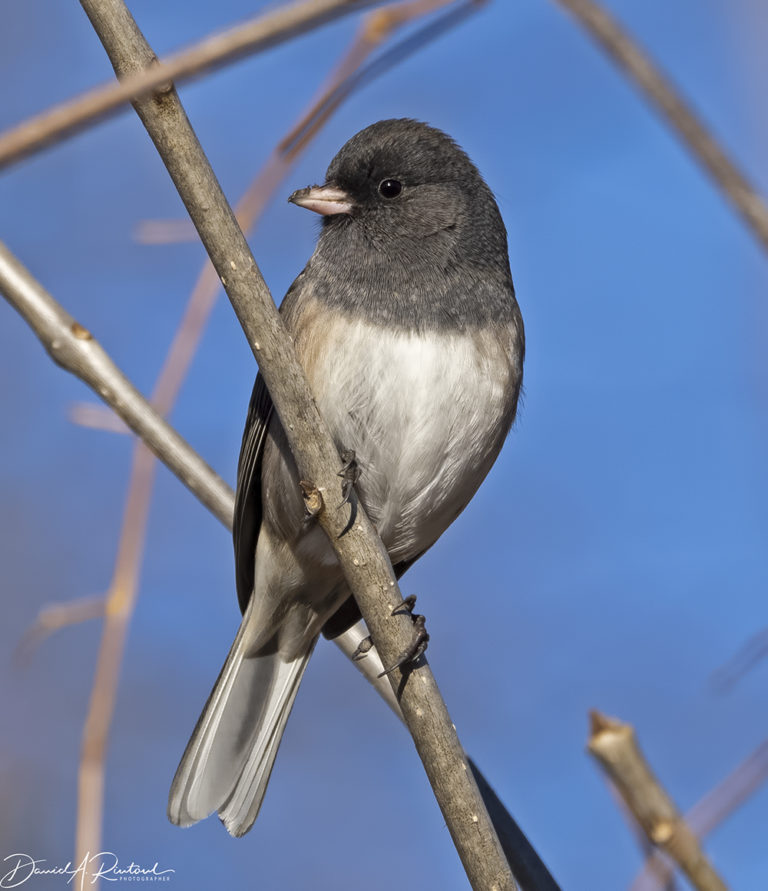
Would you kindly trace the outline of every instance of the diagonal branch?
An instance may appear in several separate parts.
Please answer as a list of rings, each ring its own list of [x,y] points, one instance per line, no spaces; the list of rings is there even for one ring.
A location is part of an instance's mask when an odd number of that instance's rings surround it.
[[[159,61],[153,55],[147,66],[119,82],[96,88],[81,96],[58,105],[22,123],[0,135],[0,170],[9,165],[73,135],[85,127],[92,125],[117,112],[130,102],[166,88],[171,81],[187,80],[279,44],[342,16],[371,5],[377,0],[300,0],[259,16],[243,24],[207,37],[195,45]]]
[[[155,144],[194,223],[245,332],[284,427],[301,476],[329,498],[337,489],[341,460],[313,400],[297,357],[253,256],[173,89],[134,105]],[[427,663],[414,670],[400,695],[401,708],[472,886],[477,889],[512,889],[516,885],[446,709]],[[410,642],[412,629],[409,617],[391,615],[403,600],[385,550],[364,511],[360,508],[353,528],[340,538],[348,522],[342,511],[321,510],[317,520],[329,538],[383,660],[390,665]],[[122,0],[80,0],[107,51],[119,77],[125,77],[153,63],[154,56]],[[403,686],[399,671],[390,676],[393,684]]]
[[[650,58],[600,5],[592,0],[555,0],[576,18],[626,75],[645,95],[664,117],[695,158],[736,209],[764,250],[768,250],[768,207],[753,186],[726,153],[668,79]]]

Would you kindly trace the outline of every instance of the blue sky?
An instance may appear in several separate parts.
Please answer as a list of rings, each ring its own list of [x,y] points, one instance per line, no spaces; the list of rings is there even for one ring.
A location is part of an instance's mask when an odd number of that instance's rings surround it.
[[[528,336],[524,409],[499,461],[471,506],[403,582],[428,617],[431,662],[463,742],[567,890],[608,891],[628,886],[642,859],[585,748],[588,709],[595,707],[634,723],[651,763],[683,810],[694,803],[766,737],[764,664],[726,696],[713,693],[710,674],[768,621],[764,600],[768,575],[767,258],[683,148],[554,2],[496,0],[464,24],[346,102],[299,162],[249,241],[277,300],[312,253],[317,222],[284,200],[294,189],[319,180],[340,144],[362,127],[384,117],[414,116],[447,130],[470,153],[496,194],[509,232],[511,264]],[[175,888],[453,888],[467,885],[409,738],[332,645],[319,645],[303,682],[259,821],[245,839],[231,840],[215,818],[182,832],[165,820],[166,792],[185,742],[229,646],[238,620],[229,537],[167,471],[159,470],[139,601],[130,633],[108,759],[104,845],[121,857],[175,868]],[[132,448],[128,438],[73,426],[66,417],[72,402],[92,399],[82,384],[55,368],[15,311],[0,301],[0,563],[3,567],[0,690],[4,711],[0,741],[0,856],[22,850],[57,863],[72,855],[78,750],[99,638],[97,622],[64,631],[43,645],[26,667],[13,666],[10,653],[43,604],[102,592],[110,581]],[[143,219],[181,216],[181,205],[138,119],[129,112],[0,175],[0,236],[148,393],[204,257],[199,245],[141,246],[131,237]],[[768,193],[764,104],[768,15],[759,0],[614,0],[606,5],[649,48],[756,184]],[[181,89],[181,98],[228,195],[234,201],[308,100],[357,27],[351,18]],[[111,75],[104,53],[77,4],[27,0],[6,10],[0,35],[1,127],[6,127]],[[226,479],[233,481],[241,432],[255,368],[228,303],[221,298],[171,420]],[[764,831],[768,790],[762,789],[708,840],[707,849],[733,889],[768,887]],[[156,51],[166,52],[253,13],[260,4],[229,0],[212,4],[140,1],[129,5]],[[34,888],[62,888],[60,879],[39,879]]]

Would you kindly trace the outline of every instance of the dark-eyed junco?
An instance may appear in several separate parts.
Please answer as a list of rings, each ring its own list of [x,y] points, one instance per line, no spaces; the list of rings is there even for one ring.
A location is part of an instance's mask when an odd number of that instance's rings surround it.
[[[359,471],[356,492],[384,542],[398,575],[425,552],[466,506],[491,467],[514,420],[522,376],[525,338],[509,267],[505,229],[493,195],[466,154],[445,134],[418,121],[383,120],[361,131],[344,145],[328,168],[325,185],[299,190],[289,200],[323,215],[323,227],[313,257],[288,291],[281,309],[318,406],[340,450],[354,450]],[[333,551],[322,530],[307,520],[295,464],[261,376],[256,377],[240,454],[234,527],[237,587],[244,615],[237,636],[180,763],[170,791],[169,816],[176,824],[189,825],[217,811],[229,832],[240,836],[252,826],[260,807],[282,735],[302,677],[321,629],[350,595]]]

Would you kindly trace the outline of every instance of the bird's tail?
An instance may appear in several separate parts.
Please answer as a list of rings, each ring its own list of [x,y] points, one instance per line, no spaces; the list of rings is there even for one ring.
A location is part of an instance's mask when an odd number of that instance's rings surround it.
[[[248,609],[221,672],[199,719],[176,772],[169,795],[168,816],[177,825],[188,826],[217,811],[229,832],[237,837],[250,829],[259,811],[284,729],[312,649],[290,662],[283,661],[277,652],[252,656],[246,654],[245,628],[250,614]]]

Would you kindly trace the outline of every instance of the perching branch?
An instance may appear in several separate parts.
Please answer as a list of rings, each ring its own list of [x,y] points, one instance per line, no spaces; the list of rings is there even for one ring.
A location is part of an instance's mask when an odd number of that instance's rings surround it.
[[[72,318],[34,278],[13,254],[0,241],[0,290],[31,326],[55,362],[87,383],[125,422],[211,512],[227,526],[231,526],[233,513],[232,494],[228,486],[170,425],[164,421],[118,368],[88,330]]]
[[[309,480],[329,505],[336,496],[341,461],[315,405],[301,367],[260,272],[173,88],[134,105],[158,150],[193,221],[243,327],[279,415],[302,477]],[[516,885],[429,667],[425,662],[404,678],[396,671],[391,677],[393,685],[402,686],[401,708],[472,886],[477,889],[512,889]],[[352,528],[342,536],[347,524],[346,512],[325,508],[318,515],[319,524],[327,534],[383,660],[390,665],[410,641],[412,626],[408,616],[391,616],[402,600],[386,551],[362,508]],[[154,56],[122,0],[80,0],[121,78],[153,63]]]
[[[73,135],[85,127],[96,123],[115,113],[134,99],[147,97],[157,90],[162,91],[169,83],[190,79],[242,58],[270,48],[337,18],[373,4],[377,0],[299,0],[222,32],[209,36],[190,47],[158,61],[154,55],[144,68],[136,70],[132,76],[123,78],[120,82],[94,89],[76,98],[60,104],[0,134],[0,170],[9,165]]]
[[[657,108],[692,154],[734,206],[764,249],[768,251],[768,207],[752,185],[714,138],[667,78],[645,53],[605,10],[592,0],[555,0],[568,9],[613,60]]]
[[[632,726],[607,717],[597,712],[591,712],[591,731],[588,747],[622,797],[632,814],[651,842],[671,857],[699,891],[728,891],[726,886],[702,851],[697,839],[648,765],[638,746],[634,730]]]

